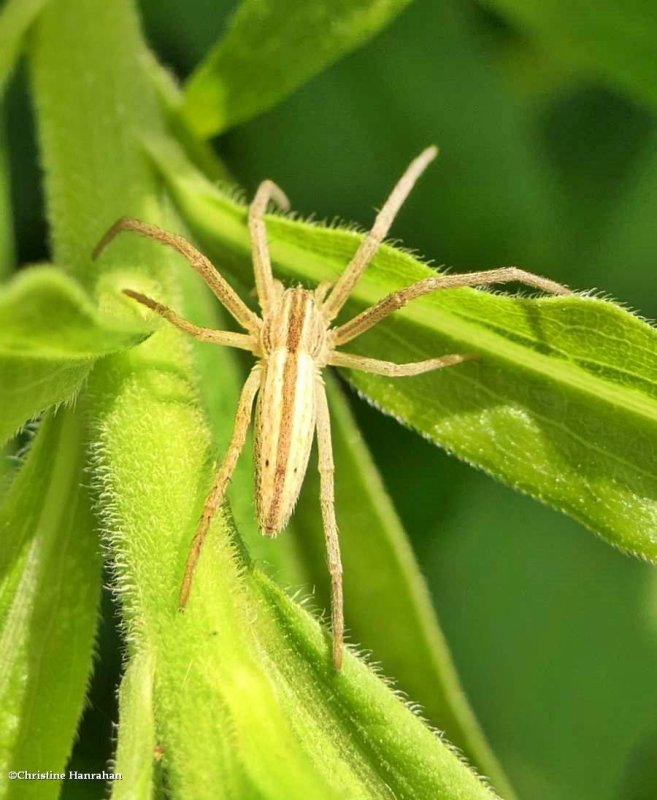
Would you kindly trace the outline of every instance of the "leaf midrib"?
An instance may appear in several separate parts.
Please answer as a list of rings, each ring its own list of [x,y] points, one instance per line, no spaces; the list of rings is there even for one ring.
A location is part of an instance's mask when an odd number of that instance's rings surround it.
[[[657,404],[632,387],[616,387],[608,382],[554,356],[547,356],[511,341],[488,329],[463,322],[454,314],[440,307],[441,326],[436,326],[435,321],[428,319],[429,314],[435,315],[436,308],[420,302],[413,308],[408,308],[401,312],[405,318],[421,327],[472,345],[472,350],[488,352],[498,359],[503,360],[537,375],[550,377],[558,384],[605,402],[653,422],[657,422]]]

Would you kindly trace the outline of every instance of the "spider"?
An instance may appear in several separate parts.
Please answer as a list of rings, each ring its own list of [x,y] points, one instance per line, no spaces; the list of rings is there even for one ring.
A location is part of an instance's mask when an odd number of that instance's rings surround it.
[[[93,252],[94,259],[121,231],[131,231],[172,247],[184,256],[246,333],[229,332],[200,327],[182,318],[174,310],[136,291],[124,288],[123,293],[165,318],[177,328],[199,340],[250,351],[257,359],[241,391],[231,442],[219,466],[190,547],[180,591],[179,608],[184,610],[190,594],[195,570],[211,522],[222,500],[244,444],[257,395],[255,414],[255,491],[257,519],[264,535],[274,537],[285,528],[295,506],[308,465],[313,438],[317,435],[320,479],[320,499],[331,584],[332,661],[338,671],[342,666],[344,643],[342,568],[334,501],[334,471],[328,403],[321,373],[326,366],[344,367],[389,377],[413,376],[478,357],[473,354],[452,354],[412,363],[398,364],[343,352],[337,348],[357,338],[410,301],[434,291],[460,287],[519,282],[550,293],[568,294],[566,287],[513,266],[479,272],[431,276],[392,293],[339,326],[332,324],[387,234],[394,219],[418,178],[439,152],[432,145],[411,162],[377,215],[371,231],[363,238],[348,266],[333,285],[323,283],[313,290],[298,287],[286,288],[273,277],[264,219],[268,204],[273,201],[282,211],[290,208],[284,192],[269,179],[261,183],[247,213],[260,317],[247,306],[205,256],[183,237],[133,218],[120,218],[104,235]]]

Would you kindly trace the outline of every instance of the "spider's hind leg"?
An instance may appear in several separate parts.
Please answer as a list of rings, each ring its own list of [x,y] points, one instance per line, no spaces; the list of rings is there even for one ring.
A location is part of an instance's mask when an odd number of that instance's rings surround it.
[[[333,663],[336,670],[340,670],[342,665],[344,644],[344,626],[342,568],[338,531],[335,512],[334,483],[334,467],[331,438],[329,411],[325,388],[322,380],[317,380],[317,434],[320,481],[320,497],[331,584],[331,610],[333,645],[332,650]]]
[[[227,452],[216,474],[213,486],[205,502],[199,523],[190,547],[179,596],[179,609],[183,611],[187,604],[198,560],[212,520],[224,497],[239,456],[243,449],[252,413],[253,403],[261,383],[261,368],[256,365],[247,378],[240,397],[234,430]]]

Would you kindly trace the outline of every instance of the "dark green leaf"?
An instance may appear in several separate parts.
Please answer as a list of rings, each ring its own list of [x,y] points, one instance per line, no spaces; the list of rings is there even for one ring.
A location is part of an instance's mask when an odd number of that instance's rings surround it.
[[[608,0],[601,0],[595,3],[567,3],[562,0],[484,0],[490,5],[516,22],[538,41],[551,57],[565,61],[582,72],[601,77],[610,84],[624,90],[636,99],[655,107],[657,103],[657,86],[654,79],[654,55],[657,48],[657,10],[654,3],[644,0],[621,4]]]
[[[411,0],[316,0],[302,4],[291,0],[242,0],[227,32],[188,81],[183,114],[200,136],[208,137],[219,133],[262,112],[281,100],[314,75],[366,41],[392,20]]]

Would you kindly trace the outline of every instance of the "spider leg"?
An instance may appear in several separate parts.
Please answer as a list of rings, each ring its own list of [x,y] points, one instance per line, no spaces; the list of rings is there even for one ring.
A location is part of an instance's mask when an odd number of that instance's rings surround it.
[[[362,274],[375,254],[379,246],[387,234],[397,213],[418,179],[428,165],[438,154],[437,148],[433,146],[424,150],[408,167],[394,188],[383,206],[377,215],[372,229],[362,241],[351,261],[337,281],[324,303],[323,308],[328,321],[335,318],[345,303]]]
[[[153,239],[174,249],[184,256],[234,318],[251,333],[257,333],[261,325],[261,321],[244,303],[228,283],[205,256],[201,253],[184,237],[133,218],[123,217],[116,221],[104,235],[94,249],[92,257],[97,258],[108,244],[122,231],[131,231],[147,238]]]
[[[333,366],[355,369],[369,373],[391,377],[400,377],[411,376],[454,365],[465,361],[477,359],[478,355],[473,353],[457,354],[452,354],[436,358],[415,362],[400,364],[343,352],[334,352],[328,363]]]
[[[244,444],[252,413],[253,402],[260,386],[261,378],[261,368],[257,364],[252,370],[245,383],[240,397],[233,434],[226,454],[216,474],[213,486],[205,502],[199,523],[190,547],[179,597],[179,607],[182,611],[187,604],[198,559],[211,522],[224,497],[229,482]]]
[[[155,300],[141,293],[128,289],[124,289],[123,293],[154,311],[167,320],[176,327],[200,341],[213,343],[218,345],[229,346],[254,352],[256,347],[255,340],[249,335],[200,327],[184,319],[171,309]]]
[[[342,567],[338,531],[335,513],[334,484],[334,465],[332,449],[329,411],[325,387],[322,381],[318,378],[316,395],[317,411],[317,433],[320,481],[320,498],[331,583],[331,611],[333,644],[332,649],[332,658],[335,669],[340,670],[342,665],[344,642],[344,619],[343,604]]]
[[[289,201],[281,189],[272,180],[265,180],[259,186],[253,201],[249,207],[248,222],[252,248],[254,272],[258,297],[263,316],[269,311],[274,298],[274,283],[264,218],[268,203],[272,200],[283,210],[289,210]]]
[[[371,328],[390,314],[404,306],[412,300],[435,291],[463,287],[518,282],[554,294],[570,294],[571,290],[560,284],[516,267],[504,267],[484,271],[451,275],[431,276],[392,293],[334,330],[336,347],[355,338]]]

